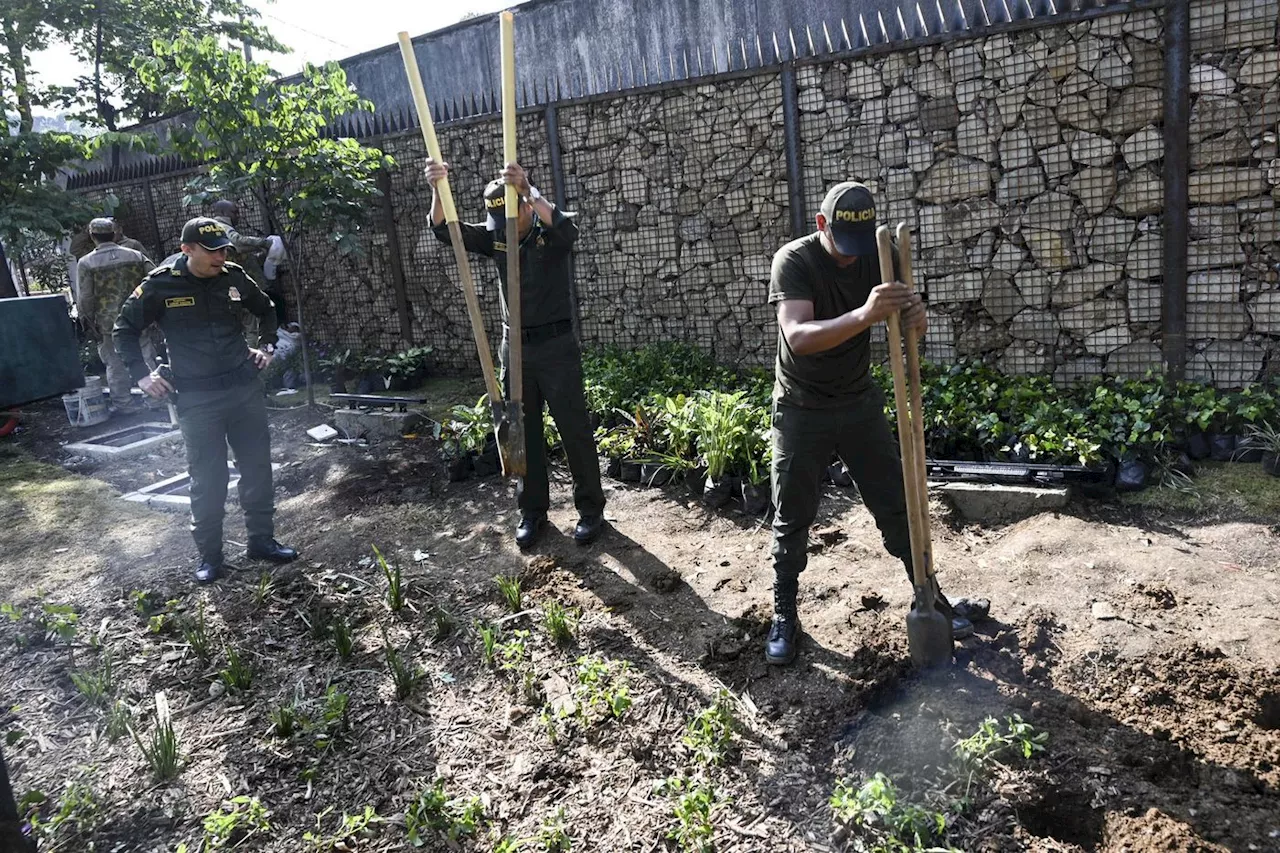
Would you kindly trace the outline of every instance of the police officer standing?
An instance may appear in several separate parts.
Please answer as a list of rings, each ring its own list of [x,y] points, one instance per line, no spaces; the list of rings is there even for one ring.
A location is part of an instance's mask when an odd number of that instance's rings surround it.
[[[274,503],[268,422],[260,371],[272,361],[277,329],[273,303],[241,267],[226,260],[230,240],[224,225],[207,217],[188,220],[181,233],[182,255],[171,264],[154,269],[126,301],[114,326],[114,342],[140,389],[157,400],[176,391],[176,408],[186,447],[191,485],[192,531],[201,561],[195,577],[202,583],[216,580],[223,568],[222,528],[228,484],[227,445],[231,444],[240,476],[238,492],[248,534],[247,557],[285,563],[298,557],[297,551],[274,540]],[[154,321],[166,335],[171,362],[172,382],[146,369],[138,337]],[[257,349],[245,346],[238,306],[243,306],[260,318],[261,335]]]
[[[773,525],[774,617],[766,645],[766,662],[785,666],[796,657],[800,628],[797,607],[799,576],[807,564],[807,533],[817,514],[823,472],[835,452],[853,476],[867,509],[872,513],[889,553],[903,561],[911,578],[911,547],[899,450],[884,413],[885,400],[870,374],[870,327],[901,311],[902,328],[926,329],[926,312],[921,298],[900,282],[882,282],[877,254],[875,200],[866,185],[847,181],[830,188],[816,217],[817,231],[782,246],[773,259],[769,300],[776,308],[779,329],[772,414],[772,489],[776,510]],[[954,637],[972,635],[973,625],[935,588],[938,609],[951,619]]]
[[[117,412],[124,413],[135,409],[130,392],[133,383],[126,368],[111,341],[111,332],[121,306],[138,283],[154,265],[142,252],[117,244],[118,225],[110,218],[95,218],[89,223],[88,232],[96,247],[77,261],[77,279],[76,304],[80,319],[90,337],[98,341],[98,353],[105,367],[112,406]],[[146,345],[148,361],[154,365],[154,349],[149,340]]]
[[[515,533],[519,548],[532,547],[546,523],[550,500],[543,421],[544,401],[559,429],[574,484],[574,501],[580,517],[572,534],[576,542],[586,545],[596,540],[602,531],[605,500],[601,483],[597,450],[585,402],[580,348],[572,328],[571,251],[578,234],[576,223],[532,187],[525,172],[518,164],[507,164],[501,177],[488,185],[483,195],[488,215],[486,224],[460,224],[466,250],[493,258],[503,285],[500,291],[504,321],[507,315],[506,256],[512,237],[506,234],[505,187],[511,183],[519,197],[518,234],[514,237],[520,256],[523,374],[523,404],[528,473],[517,483],[517,500],[522,516]],[[436,182],[448,174],[448,165],[427,160],[426,177],[433,189],[432,220],[436,237],[446,243],[451,242],[441,201],[435,190]],[[501,353],[505,379],[509,330],[505,325]]]

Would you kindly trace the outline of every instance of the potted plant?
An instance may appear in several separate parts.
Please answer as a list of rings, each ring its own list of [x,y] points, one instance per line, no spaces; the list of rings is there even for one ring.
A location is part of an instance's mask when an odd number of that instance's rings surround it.
[[[318,367],[329,377],[330,393],[347,393],[347,381],[351,378],[352,368],[358,363],[359,359],[350,349],[332,350],[318,360]]]
[[[1268,475],[1280,477],[1280,428],[1274,427],[1266,423],[1251,426],[1247,434],[1247,440],[1260,451],[1260,461],[1263,469]]]
[[[388,389],[392,391],[407,391],[419,387],[427,378],[427,362],[432,351],[432,347],[414,347],[387,357],[383,366],[383,370],[389,379]]]
[[[451,480],[465,480],[472,472],[479,476],[488,476],[500,468],[500,462],[497,458],[496,443],[491,442],[490,408],[485,394],[475,406],[457,405],[450,410],[450,420],[440,428],[440,434]]]
[[[1228,430],[1238,434],[1237,442],[1231,457],[1233,461],[1249,463],[1260,462],[1265,452],[1265,437],[1269,424],[1277,413],[1277,402],[1271,391],[1262,385],[1254,385],[1230,394],[1225,402],[1228,413]],[[1261,434],[1256,430],[1262,426]]]
[[[772,457],[771,423],[772,419],[770,408],[759,409],[759,417],[756,430],[752,433],[747,444],[746,473],[742,483],[742,501],[744,509],[748,514],[759,515],[767,511],[771,502],[770,480]]]
[[[369,394],[386,390],[388,383],[385,377],[386,356],[382,353],[362,354],[354,368],[358,375],[356,394]]]
[[[704,502],[715,508],[723,507],[736,493],[732,465],[742,456],[740,448],[750,431],[750,408],[743,400],[743,392],[710,392],[698,402],[698,444],[707,472],[703,495]]]
[[[631,482],[639,481],[639,464],[631,462],[634,449],[634,434],[625,427],[613,427],[598,438],[597,444],[599,452],[607,458],[608,462],[606,473],[615,479],[628,481],[627,477],[633,475]],[[624,465],[624,460],[631,464]]]

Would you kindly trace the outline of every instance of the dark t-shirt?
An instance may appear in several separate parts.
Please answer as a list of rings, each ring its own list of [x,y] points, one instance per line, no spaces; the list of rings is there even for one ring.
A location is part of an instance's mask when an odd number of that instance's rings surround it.
[[[878,259],[875,255],[860,256],[849,267],[839,268],[822,245],[820,234],[816,232],[791,242],[780,249],[773,259],[769,298],[770,304],[792,299],[814,302],[814,320],[833,319],[864,305],[872,289],[881,283]],[[773,399],[783,403],[803,408],[828,409],[843,406],[871,386],[869,329],[831,349],[808,355],[795,355],[779,327]]]

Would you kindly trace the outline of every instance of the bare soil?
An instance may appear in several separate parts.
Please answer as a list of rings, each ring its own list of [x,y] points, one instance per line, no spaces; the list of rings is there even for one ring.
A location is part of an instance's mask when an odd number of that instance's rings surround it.
[[[838,780],[884,772],[909,798],[948,805],[948,844],[965,851],[1240,851],[1280,849],[1280,546],[1273,518],[1212,521],[1096,502],[997,528],[956,525],[942,505],[934,506],[935,552],[947,592],[991,599],[992,614],[944,673],[918,674],[909,667],[903,620],[912,590],[853,491],[828,487],[802,584],[803,653],[791,668],[768,667],[760,654],[771,606],[768,523],[736,511],[709,511],[679,487],[648,489],[609,483],[608,530],[597,544],[582,549],[567,535],[576,519],[564,468],[554,469],[552,528],[531,554],[516,551],[513,487],[495,478],[450,484],[429,437],[376,447],[312,446],[304,431],[324,415],[304,409],[273,413],[279,536],[305,555],[294,565],[276,569],[229,555],[238,568],[219,584],[197,589],[185,519],[122,503],[117,493],[184,470],[181,447],[111,465],[68,459],[61,446],[73,431],[56,408],[30,410],[19,434],[0,446],[0,596],[28,613],[24,621],[0,624],[0,720],[17,789],[42,789],[55,812],[67,781],[90,785],[99,810],[91,833],[60,828],[51,850],[200,850],[203,817],[237,795],[257,796],[271,811],[272,832],[248,838],[237,850],[406,850],[404,811],[422,787],[439,778],[452,797],[483,797],[488,822],[478,838],[455,841],[430,833],[425,850],[491,850],[498,835],[534,840],[560,808],[575,851],[672,850],[673,800],[654,785],[674,775],[698,774],[714,782],[716,851],[841,850],[857,843],[834,823],[828,801]],[[104,737],[105,716],[71,684],[71,671],[93,671],[108,651],[140,737],[155,729],[155,694],[162,691],[174,710],[184,768],[175,780],[156,783],[132,739]],[[579,683],[574,662],[585,655],[628,664],[632,705],[620,719],[544,720]],[[1017,715],[1048,735],[1045,752],[1028,760],[1002,760],[982,774],[957,774],[952,747],[987,719]],[[682,740],[687,722],[728,690],[740,726],[723,765],[702,767]],[[527,629],[531,685],[483,664],[477,622],[499,623],[506,641]],[[314,724],[330,687],[350,697],[345,722],[283,738],[272,730],[271,712],[294,700]],[[32,626],[39,599],[75,606],[80,627],[71,649]],[[407,700],[395,698],[385,646],[401,649],[424,676]],[[551,642],[541,613],[555,601],[578,611],[576,637],[567,648]],[[222,690],[223,647],[238,647],[255,671],[248,691]],[[393,614],[372,544],[403,570],[409,604]],[[177,625],[202,609],[214,642],[212,659],[201,662]],[[492,582],[497,575],[519,575],[526,591],[521,615],[508,614]],[[323,628],[339,619],[353,627],[355,652],[343,661]],[[340,819],[370,806],[384,822],[344,839]],[[244,543],[238,513],[229,507],[226,539]],[[144,589],[160,609],[139,614],[132,593]],[[171,616],[157,632],[148,623],[169,599]]]

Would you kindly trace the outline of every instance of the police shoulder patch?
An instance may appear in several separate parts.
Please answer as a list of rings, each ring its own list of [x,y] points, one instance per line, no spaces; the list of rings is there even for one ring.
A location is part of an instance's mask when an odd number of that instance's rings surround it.
[[[131,295],[132,298],[141,298],[143,294],[144,289],[142,284],[139,284],[134,290]]]

